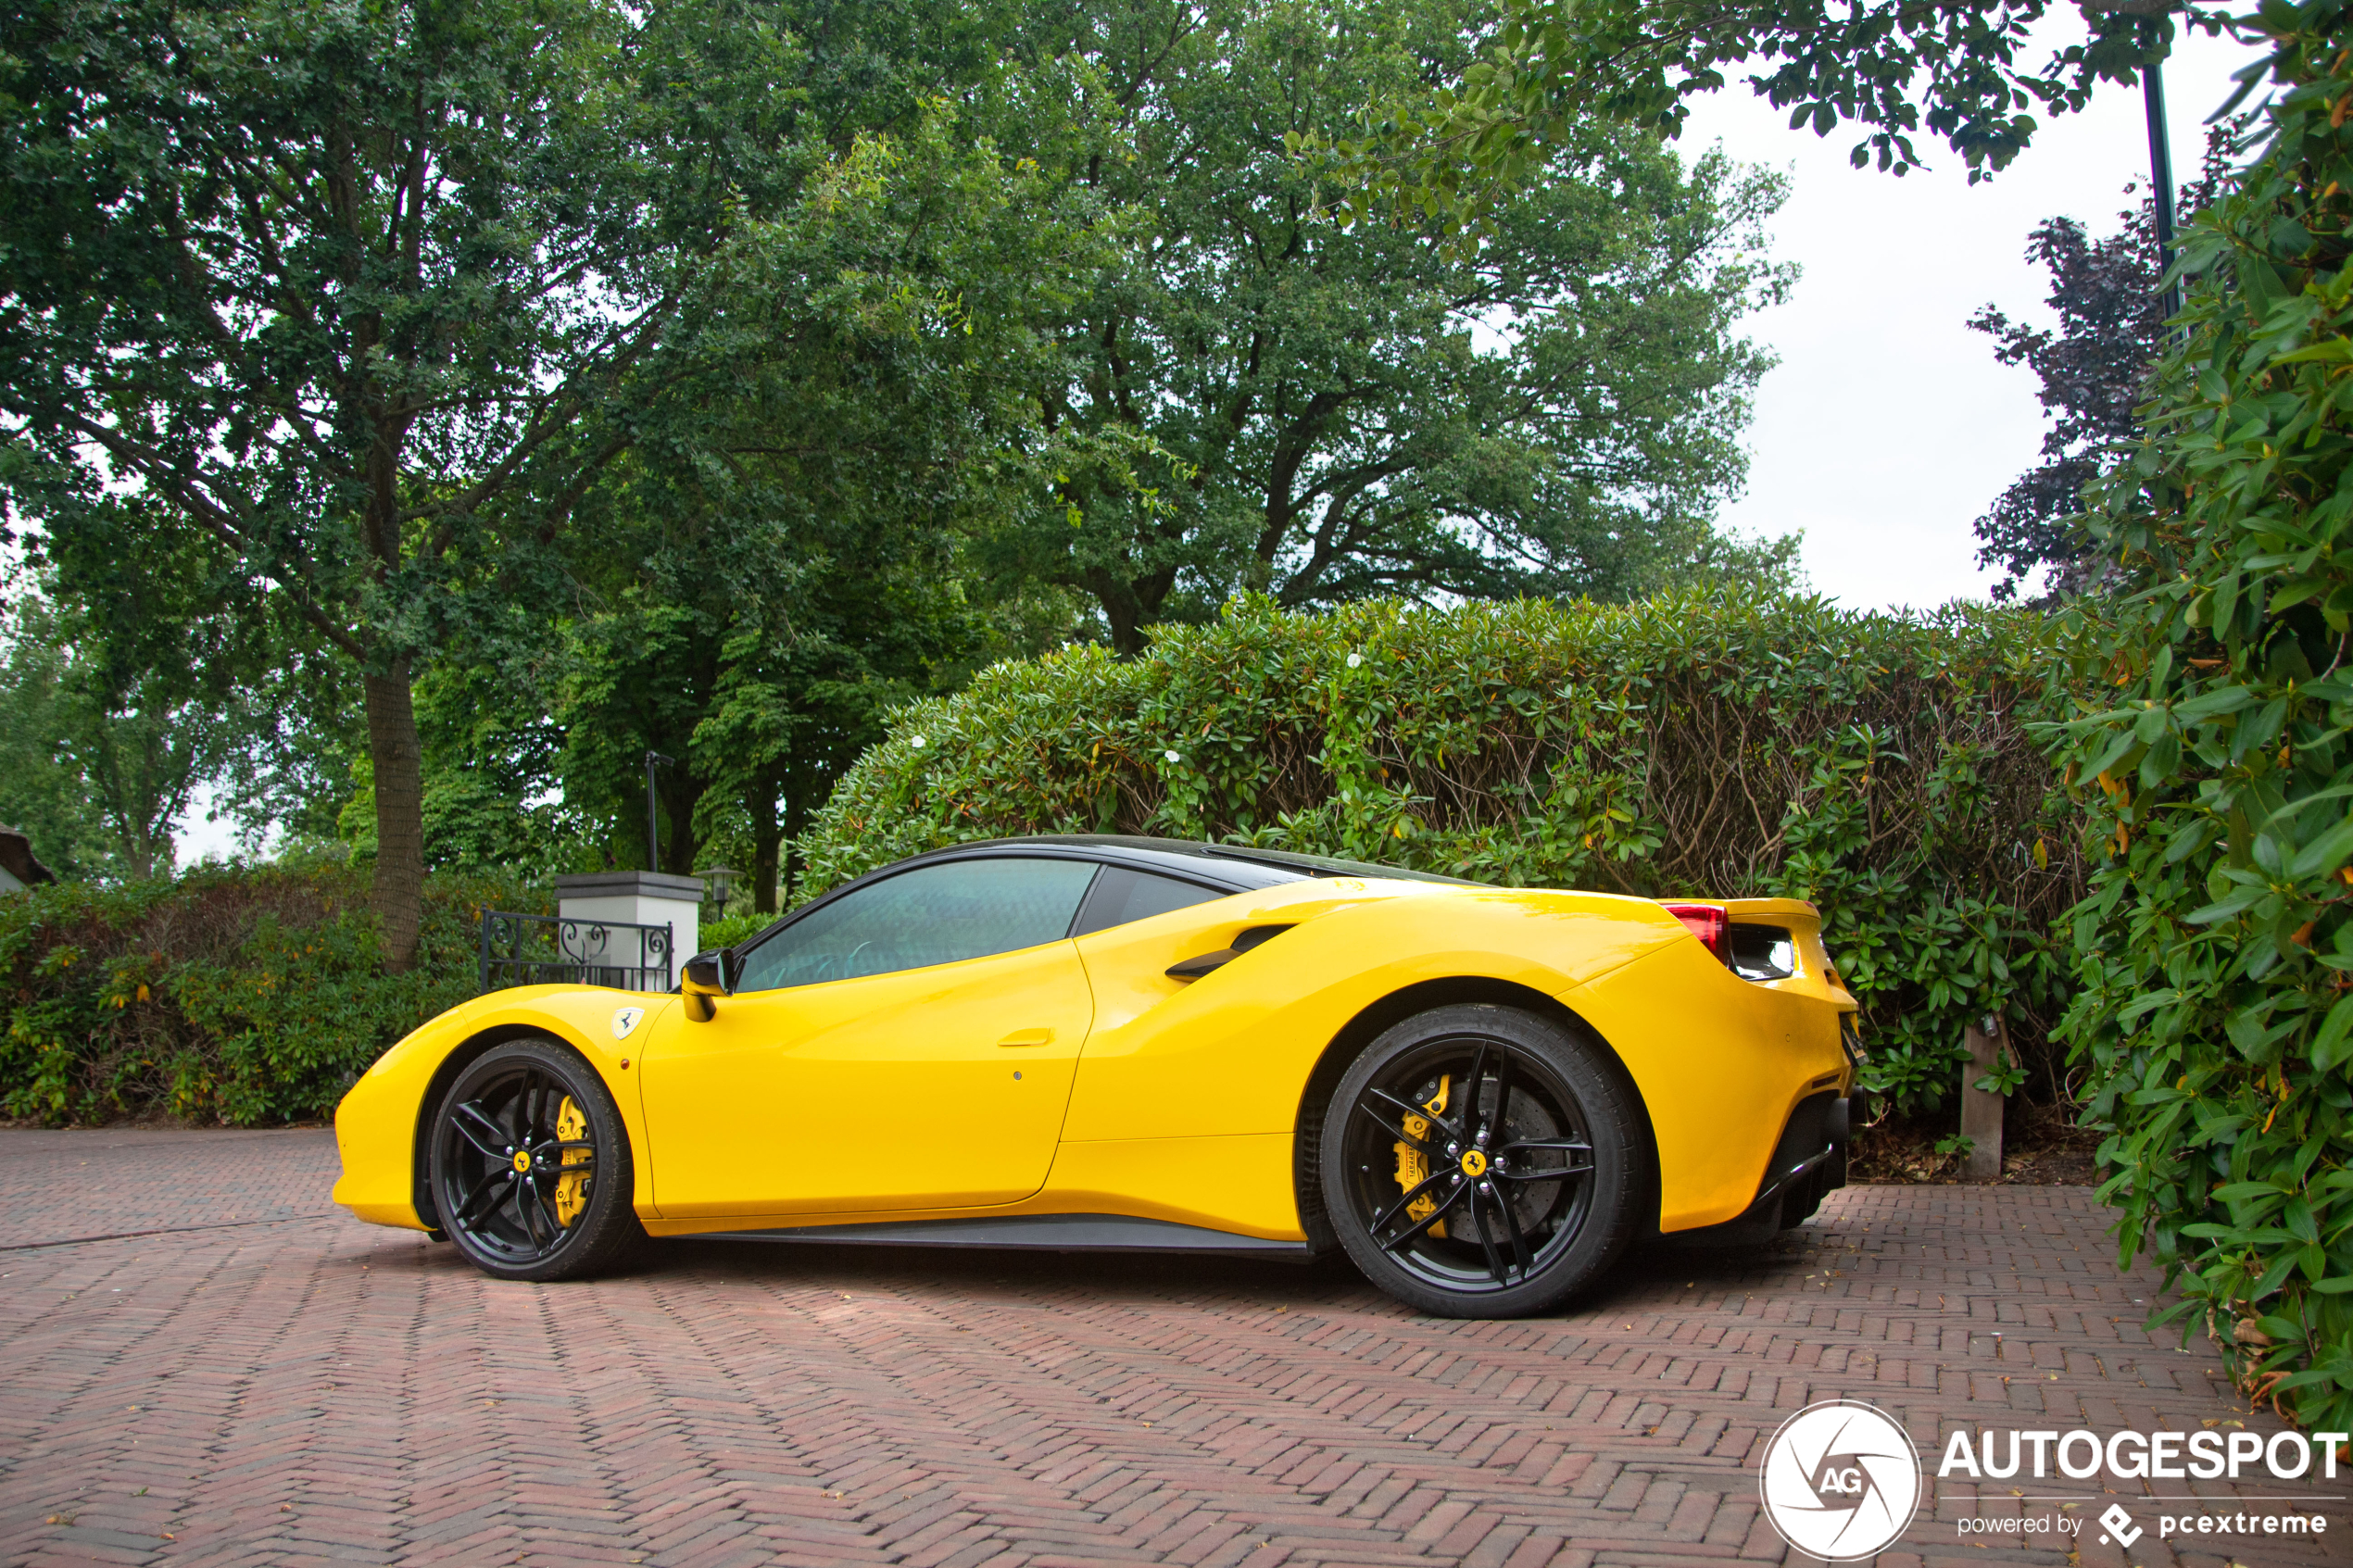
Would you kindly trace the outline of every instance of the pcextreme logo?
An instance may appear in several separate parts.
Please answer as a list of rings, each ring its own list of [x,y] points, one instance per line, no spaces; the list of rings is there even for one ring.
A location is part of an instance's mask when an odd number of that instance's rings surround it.
[[[1760,1473],[1760,1491],[1767,1517],[1786,1543],[1801,1551],[1833,1562],[1868,1558],[1893,1543],[1912,1521],[1923,1486],[1922,1468],[1910,1436],[1895,1420],[1866,1403],[1835,1399],[1810,1404],[1784,1422],[1767,1445]]]

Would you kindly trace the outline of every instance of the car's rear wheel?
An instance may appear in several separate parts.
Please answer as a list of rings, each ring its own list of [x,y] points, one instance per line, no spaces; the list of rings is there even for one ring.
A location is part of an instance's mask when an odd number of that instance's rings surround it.
[[[470,1261],[490,1274],[510,1279],[551,1280],[609,1270],[623,1261],[645,1235],[632,1209],[633,1164],[628,1139],[615,1103],[598,1075],[573,1051],[549,1040],[528,1039],[498,1046],[468,1066],[447,1090],[431,1123],[430,1181],[442,1228]]]
[[[1338,1085],[1322,1127],[1322,1188],[1331,1222],[1350,1257],[1374,1284],[1414,1307],[1441,1315],[1515,1317],[1553,1309],[1587,1286],[1613,1261],[1635,1232],[1644,1167],[1644,1123],[1630,1090],[1597,1048],[1547,1018],[1494,1005],[1456,1005],[1424,1012],[1388,1030],[1356,1060]]]

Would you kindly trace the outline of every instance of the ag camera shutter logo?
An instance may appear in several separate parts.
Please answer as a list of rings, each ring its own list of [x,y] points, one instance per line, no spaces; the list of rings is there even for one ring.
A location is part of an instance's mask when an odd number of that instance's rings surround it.
[[[1767,1517],[1785,1542],[1800,1551],[1832,1562],[1868,1558],[1895,1541],[1913,1519],[1924,1483],[1916,1448],[1901,1424],[1874,1407],[1856,1401],[1826,1400],[1806,1407],[1782,1424],[1767,1445],[1758,1484]]]

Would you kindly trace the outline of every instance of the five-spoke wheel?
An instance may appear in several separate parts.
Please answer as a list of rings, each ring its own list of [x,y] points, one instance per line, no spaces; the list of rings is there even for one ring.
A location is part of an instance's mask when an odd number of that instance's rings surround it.
[[[1375,1283],[1417,1307],[1449,1315],[1511,1316],[1547,1310],[1585,1286],[1613,1260],[1631,1235],[1642,1173],[1642,1130],[1628,1090],[1591,1046],[1547,1019],[1491,1005],[1435,1009],[1390,1029],[1366,1049],[1342,1078],[1325,1118],[1322,1139],[1323,1189],[1333,1223],[1350,1255]]]
[[[431,1188],[441,1228],[475,1265],[502,1277],[547,1280],[591,1272],[615,1264],[643,1234],[631,1207],[632,1166],[627,1137],[610,1096],[597,1074],[576,1054],[550,1041],[524,1040],[499,1046],[466,1067],[447,1092],[432,1126]]]

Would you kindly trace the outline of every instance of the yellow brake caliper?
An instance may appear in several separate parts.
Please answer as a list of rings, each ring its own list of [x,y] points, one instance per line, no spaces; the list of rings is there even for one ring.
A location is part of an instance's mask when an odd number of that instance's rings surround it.
[[[1422,1154],[1411,1142],[1400,1141],[1393,1145],[1397,1159],[1396,1179],[1402,1191],[1410,1191],[1428,1178],[1429,1173]],[[1437,1198],[1426,1193],[1407,1206],[1406,1216],[1417,1222],[1426,1218],[1437,1209]],[[1432,1115],[1443,1115],[1447,1106],[1451,1075],[1442,1075],[1436,1095],[1424,1105]],[[1428,1136],[1431,1123],[1420,1116],[1407,1116],[1402,1125],[1409,1138],[1421,1139]],[[1444,1221],[1431,1224],[1427,1235],[1439,1239],[1445,1238]]]
[[[588,1168],[593,1151],[582,1148],[565,1148],[560,1159],[563,1167],[582,1167],[560,1174],[555,1191],[555,1207],[558,1223],[568,1229],[585,1207],[592,1173]],[[558,1137],[567,1144],[585,1140],[587,1129],[585,1118],[569,1095],[560,1103],[557,1119]]]

